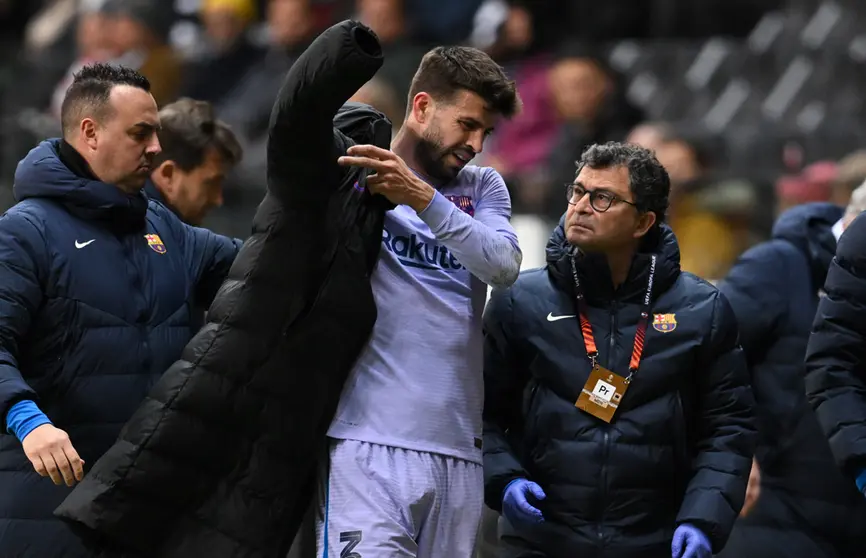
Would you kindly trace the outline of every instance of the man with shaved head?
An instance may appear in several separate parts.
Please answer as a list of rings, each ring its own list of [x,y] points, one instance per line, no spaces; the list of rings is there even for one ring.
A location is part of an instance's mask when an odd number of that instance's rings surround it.
[[[110,445],[165,369],[178,358],[193,334],[192,301],[209,304],[230,268],[241,243],[186,225],[164,205],[148,200],[143,190],[159,151],[160,117],[147,79],[131,69],[96,63],[77,72],[62,104],[63,137],[42,142],[17,165],[14,189],[17,204],[0,218],[0,421],[0,556],[23,558],[75,558],[93,555],[52,512]]]

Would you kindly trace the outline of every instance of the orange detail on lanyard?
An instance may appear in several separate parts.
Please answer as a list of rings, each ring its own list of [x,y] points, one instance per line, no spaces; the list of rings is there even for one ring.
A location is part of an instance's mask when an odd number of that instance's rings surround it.
[[[647,288],[636,330],[633,348],[629,366],[629,374],[625,382],[630,382],[639,367],[645,342],[646,331],[648,326],[651,297],[657,258],[654,253],[651,257],[651,262]],[[581,286],[574,257],[572,259],[572,269],[578,308],[580,327],[587,355],[595,368],[597,364],[598,350],[594,338],[591,324],[588,318],[588,307]]]

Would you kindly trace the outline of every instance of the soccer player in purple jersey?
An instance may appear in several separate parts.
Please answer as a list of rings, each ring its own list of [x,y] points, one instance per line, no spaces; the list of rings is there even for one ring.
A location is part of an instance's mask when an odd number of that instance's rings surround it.
[[[487,54],[468,47],[438,47],[425,55],[411,85],[406,119],[390,150],[357,144],[338,162],[375,170],[360,186],[382,195],[398,206],[386,216],[381,257],[371,279],[379,314],[371,340],[346,384],[330,433],[329,458],[321,476],[317,522],[318,556],[409,557],[469,557],[473,551],[482,505],[481,411],[483,394],[481,318],[488,286],[505,287],[516,281],[522,258],[515,232],[510,225],[511,203],[505,183],[496,170],[469,165],[501,118],[511,118],[521,106],[514,84]]]

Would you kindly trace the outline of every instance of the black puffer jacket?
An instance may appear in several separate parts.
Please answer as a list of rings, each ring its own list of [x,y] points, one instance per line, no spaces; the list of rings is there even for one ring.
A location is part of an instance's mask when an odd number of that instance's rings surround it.
[[[852,482],[866,470],[866,214],[862,214],[854,220],[841,237],[824,286],[826,296],[820,301],[808,345],[806,360],[806,389],[809,401],[815,411],[822,429],[829,440],[830,447],[838,465]],[[861,529],[866,530],[866,525],[860,525]]]
[[[347,375],[371,333],[377,314],[368,278],[379,252],[386,203],[369,195],[363,185],[367,171],[343,170],[335,161],[353,141],[331,123],[343,102],[373,76],[382,63],[378,39],[359,23],[343,22],[322,33],[299,59],[288,74],[271,119],[268,192],[255,217],[252,235],[243,247],[209,311],[208,322],[163,377],[127,425],[118,440],[58,509],[56,514],[77,524],[88,536],[128,553],[147,557],[282,558],[286,554],[310,498],[315,465]],[[380,113],[355,106],[337,117],[338,127],[355,135],[354,139],[388,148],[391,126]]]
[[[484,463],[486,504],[499,511],[504,487],[514,478],[525,477],[540,484],[548,496],[540,505],[546,521],[533,527],[503,525],[503,545],[535,550],[551,557],[670,558],[672,533],[679,523],[693,523],[708,535],[716,552],[723,547],[743,502],[756,437],[752,414],[753,402],[744,357],[736,344],[737,326],[728,304],[713,286],[679,269],[679,250],[674,235],[667,226],[644,242],[644,250],[635,257],[627,281],[614,292],[606,261],[596,256],[578,255],[578,268],[585,291],[601,366],[620,373],[627,371],[647,279],[651,252],[659,254],[654,283],[652,313],[673,315],[677,327],[665,333],[649,326],[641,365],[611,425],[577,409],[574,404],[591,371],[576,317],[556,319],[577,314],[567,245],[560,225],[548,245],[548,267],[523,273],[512,288],[495,292],[485,314],[485,400]]]
[[[781,216],[774,227],[772,239],[750,249],[741,256],[719,288],[729,301],[738,319],[741,341],[751,370],[757,407],[759,442],[756,454],[761,474],[761,492],[757,504],[747,517],[738,521],[724,556],[734,558],[785,556],[789,558],[849,557],[857,554],[866,542],[866,500],[857,491],[854,483],[839,472],[813,411],[806,400],[804,358],[808,338],[819,300],[818,291],[823,285],[837,245],[831,229],[844,211],[839,207],[825,202],[796,206]]]

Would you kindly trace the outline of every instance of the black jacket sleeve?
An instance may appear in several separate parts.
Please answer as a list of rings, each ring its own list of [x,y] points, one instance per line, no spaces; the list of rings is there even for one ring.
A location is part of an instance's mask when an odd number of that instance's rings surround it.
[[[698,401],[695,414],[696,445],[692,477],[688,485],[677,519],[677,524],[692,523],[707,534],[716,553],[723,548],[743,504],[756,441],[756,433],[753,416],[754,403],[743,353],[737,344],[737,325],[732,309],[720,292],[714,304],[711,328],[707,341],[703,344],[700,357],[695,369]]]
[[[773,449],[790,438],[791,432],[799,423],[799,416],[805,403],[805,395],[803,387],[802,352],[796,353],[790,345],[786,347],[777,346],[780,327],[789,319],[788,302],[790,287],[790,274],[808,275],[809,271],[804,255],[789,243],[781,240],[762,244],[747,251],[738,260],[718,287],[729,302],[737,319],[740,340],[751,374],[752,387],[756,403],[756,418],[759,438],[757,456],[762,466],[768,467],[776,455]],[[767,362],[771,350],[790,351],[790,359],[778,354],[775,362]]]
[[[485,486],[485,502],[492,510],[501,511],[503,490],[511,480],[528,476],[510,442],[522,428],[522,394],[526,383],[520,372],[520,362],[510,335],[512,320],[512,298],[510,289],[494,290],[484,314],[484,366],[485,396],[483,412],[483,459]]]
[[[382,50],[376,35],[366,26],[354,21],[345,21],[330,28],[317,37],[290,68],[271,114],[268,147],[268,188],[284,200],[320,199],[338,187],[343,171],[337,164],[337,158],[344,153],[347,138],[333,127],[333,120],[340,107],[377,72],[383,63]]]
[[[806,392],[839,466],[853,478],[866,468],[866,214],[854,220],[839,240],[836,255],[831,264],[824,287],[827,296],[820,301],[807,349],[806,364]]]

